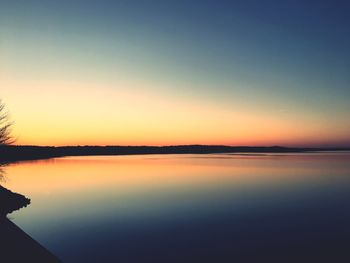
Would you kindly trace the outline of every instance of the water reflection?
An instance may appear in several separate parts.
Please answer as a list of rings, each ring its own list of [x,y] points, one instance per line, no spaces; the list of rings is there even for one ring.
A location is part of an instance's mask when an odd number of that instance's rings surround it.
[[[321,154],[273,155],[176,155],[62,158],[32,163],[13,164],[7,168],[8,178],[6,182],[7,187],[31,197],[33,202],[29,208],[13,213],[14,221],[28,233],[56,254],[65,262],[117,262],[166,262],[226,262],[254,260],[264,257],[275,257],[285,262],[285,254],[298,260],[307,258],[312,261],[319,256],[326,257],[344,256],[345,247],[349,242],[350,231],[347,223],[350,218],[348,210],[350,203],[350,154]]]
[[[5,183],[6,183],[5,171],[4,166],[5,168],[6,164],[0,164],[0,198],[1,202],[0,207],[0,225],[1,227],[4,222],[4,218],[7,214],[20,209],[27,206],[29,203],[30,205],[30,199],[29,199],[22,195],[17,193],[14,193],[8,189],[7,189],[1,185]]]
[[[5,166],[5,164],[1,164],[0,162],[0,183],[3,182],[5,182],[6,178],[5,177],[5,171],[3,167]]]

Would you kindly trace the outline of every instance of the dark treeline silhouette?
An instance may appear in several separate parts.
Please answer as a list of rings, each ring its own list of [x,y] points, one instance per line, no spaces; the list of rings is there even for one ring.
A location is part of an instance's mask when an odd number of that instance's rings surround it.
[[[105,155],[128,155],[151,154],[203,154],[226,153],[293,153],[308,152],[332,150],[332,151],[341,150],[350,150],[346,148],[292,148],[276,146],[268,147],[233,146],[220,146],[198,145],[161,146],[77,146],[55,147],[27,146],[20,146],[4,145],[0,147],[0,162],[9,162],[25,160],[33,160],[50,158],[68,156],[82,156]]]

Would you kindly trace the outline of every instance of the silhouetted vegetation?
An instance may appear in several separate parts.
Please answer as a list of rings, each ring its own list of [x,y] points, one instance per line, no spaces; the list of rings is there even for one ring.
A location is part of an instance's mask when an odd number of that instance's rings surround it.
[[[5,145],[13,143],[13,139],[11,136],[11,130],[12,122],[10,122],[8,117],[8,113],[5,108],[5,104],[0,100],[0,145]]]
[[[24,146],[7,146],[0,147],[0,162],[9,162],[25,160],[33,160],[69,156],[118,155],[128,155],[151,154],[205,154],[224,153],[228,154],[241,153],[291,153],[308,152],[330,150],[348,150],[350,149],[330,148],[292,148],[275,146],[271,147],[259,147],[237,146],[213,146],[201,145],[167,146],[78,146],[56,147]]]

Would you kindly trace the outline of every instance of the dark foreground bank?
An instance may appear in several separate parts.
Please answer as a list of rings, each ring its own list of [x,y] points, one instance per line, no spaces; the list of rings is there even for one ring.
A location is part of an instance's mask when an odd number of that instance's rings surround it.
[[[30,199],[29,199],[24,196],[16,193],[14,193],[0,185],[0,201],[1,199],[0,208],[0,217],[5,217],[7,214],[26,206],[30,203]]]
[[[105,155],[126,155],[149,154],[201,154],[224,153],[297,153],[334,150],[332,151],[349,150],[345,148],[293,148],[276,146],[268,147],[233,146],[219,146],[197,145],[181,145],[179,146],[80,146],[58,147],[23,146],[0,146],[0,162],[9,162],[27,160],[33,160],[69,156],[82,156]]]
[[[0,262],[8,263],[27,262],[42,262],[53,263],[60,262],[57,258],[29,236],[8,219],[6,217],[7,214],[26,206],[30,203],[30,200],[22,195],[12,192],[1,186],[0,187],[0,234],[0,246],[1,250],[0,257]]]

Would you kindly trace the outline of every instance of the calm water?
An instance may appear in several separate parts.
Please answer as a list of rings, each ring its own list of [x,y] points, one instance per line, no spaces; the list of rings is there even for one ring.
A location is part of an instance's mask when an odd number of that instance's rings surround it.
[[[15,164],[5,167],[5,179],[2,184],[13,191],[21,193],[32,199],[31,205],[9,216],[16,224],[65,262],[249,262],[275,259],[282,262],[326,259],[338,262],[349,262],[350,230],[350,153],[316,153],[310,154],[236,155],[162,155],[99,157],[73,157]]]

